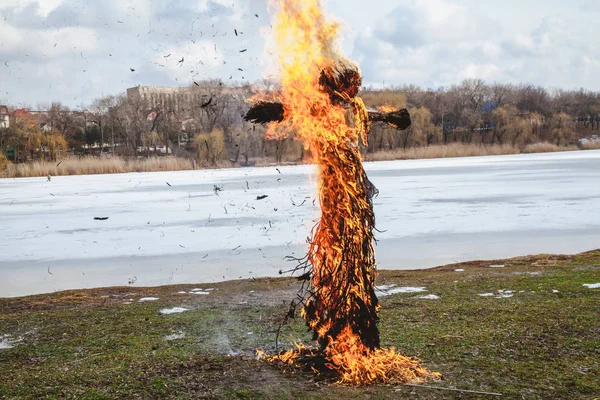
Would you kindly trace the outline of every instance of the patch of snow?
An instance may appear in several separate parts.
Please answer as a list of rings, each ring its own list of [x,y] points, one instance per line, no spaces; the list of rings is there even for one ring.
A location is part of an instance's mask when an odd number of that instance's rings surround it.
[[[160,300],[159,298],[151,297],[149,297],[139,298],[138,302],[151,302]]]
[[[376,290],[380,290],[383,291],[388,290],[397,286],[396,284],[392,284],[388,285],[384,285],[378,286],[377,285]]]
[[[552,293],[556,294],[559,293],[561,293],[557,290],[552,290]]]
[[[497,298],[510,298],[514,296],[514,291],[508,290],[498,290],[498,295],[494,297]]]
[[[4,335],[0,336],[0,350],[14,348],[16,344],[20,342],[22,338],[15,339],[11,339],[10,335]]]
[[[484,294],[479,294],[479,296],[484,297],[493,297],[494,295],[494,293],[482,293]]]
[[[247,332],[247,335],[253,335],[253,332]]]
[[[190,292],[190,294],[199,295],[210,295],[210,292],[196,291],[194,292]]]
[[[582,285],[590,289],[599,289],[600,287],[600,283],[595,283],[597,284],[584,284]]]
[[[162,309],[158,312],[161,314],[166,315],[183,313],[184,312],[189,311],[189,309],[181,307],[174,307],[176,308],[166,309]]]
[[[456,269],[455,272],[465,272],[465,270],[463,269]]]
[[[491,265],[488,267],[493,268],[503,268],[506,266],[504,265]]]
[[[538,276],[542,274],[543,273],[539,271],[536,271],[532,272],[528,272],[528,274],[534,276]]]
[[[428,295],[414,297],[416,298],[414,299],[436,300],[440,299],[440,297],[436,295],[432,294]]]
[[[184,291],[181,291],[177,292],[177,294],[186,294],[188,293]]]
[[[181,339],[185,338],[186,334],[183,332],[179,332],[179,333],[168,335],[164,337],[164,340],[167,341],[172,341]]]
[[[194,288],[196,289],[192,289],[191,292],[201,292],[205,291],[204,289],[200,288]]]
[[[427,291],[425,287],[398,287],[394,284],[390,285],[386,285],[377,287],[380,292],[378,296],[380,297],[384,297],[395,294],[406,293],[418,293]]]
[[[214,288],[209,288],[204,291],[208,292],[218,290]]]

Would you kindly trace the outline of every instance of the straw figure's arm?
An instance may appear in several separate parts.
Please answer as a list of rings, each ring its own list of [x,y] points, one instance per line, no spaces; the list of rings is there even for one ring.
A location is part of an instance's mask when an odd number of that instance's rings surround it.
[[[264,124],[272,122],[282,122],[285,117],[285,113],[283,104],[278,102],[271,102],[259,101],[253,105],[244,117],[244,120],[258,124]],[[399,130],[406,130],[411,124],[411,119],[407,109],[402,109],[390,112],[380,112],[376,110],[368,110],[369,120],[372,122],[381,122],[392,126]]]

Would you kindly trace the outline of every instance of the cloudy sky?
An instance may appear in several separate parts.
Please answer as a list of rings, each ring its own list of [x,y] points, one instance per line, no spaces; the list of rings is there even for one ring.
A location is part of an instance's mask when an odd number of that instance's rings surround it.
[[[270,31],[266,0],[0,0],[0,103],[35,107],[40,103],[57,100],[73,107],[84,107],[98,96],[123,93],[126,88],[138,85],[188,85],[194,80],[217,78],[233,82],[252,81],[264,78],[269,70],[264,52],[264,37]],[[343,22],[342,46],[346,53],[360,63],[367,84],[377,86],[409,83],[429,87],[447,86],[475,76],[493,82],[533,83],[549,87],[600,89],[600,48],[597,44],[600,33],[600,0],[505,0],[499,1],[477,0],[330,0],[323,2],[329,14]]]

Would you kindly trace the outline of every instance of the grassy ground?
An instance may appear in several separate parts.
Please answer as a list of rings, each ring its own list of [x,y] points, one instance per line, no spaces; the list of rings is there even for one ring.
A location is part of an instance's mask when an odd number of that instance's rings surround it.
[[[285,375],[266,363],[254,360],[254,348],[274,351],[274,331],[296,289],[296,283],[288,279],[263,279],[210,285],[215,289],[207,295],[189,294],[195,286],[175,286],[149,289],[115,288],[66,292],[22,298],[0,299],[0,342],[14,347],[0,350],[0,398],[157,399],[330,399],[334,398],[355,399],[463,399],[500,398],[496,396],[408,386],[345,387],[320,381],[309,374]],[[419,357],[431,369],[442,373],[445,379],[430,386],[497,393],[508,399],[600,399],[600,290],[582,286],[600,282],[600,250],[576,256],[538,256],[491,262],[472,262],[424,271],[383,271],[378,284],[427,287],[427,293],[440,296],[439,300],[416,299],[417,294],[397,294],[382,298],[381,327],[383,345],[399,347],[405,354]],[[296,338],[310,342],[301,321],[294,321],[283,333],[283,342]],[[178,306],[191,309],[181,314],[161,315],[158,310]],[[156,296],[159,301],[139,303],[142,296]],[[500,298],[498,290],[513,290],[512,297]],[[482,293],[494,293],[493,297],[481,297]],[[498,263],[504,268],[489,268]]]

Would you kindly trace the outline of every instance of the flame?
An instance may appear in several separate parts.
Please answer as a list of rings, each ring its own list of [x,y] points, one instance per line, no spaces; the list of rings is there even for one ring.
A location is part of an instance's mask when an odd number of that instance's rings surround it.
[[[397,111],[397,109],[391,106],[385,105],[377,107],[377,110],[384,113]]]
[[[372,200],[372,187],[365,174],[358,144],[359,138],[366,146],[369,127],[368,113],[361,99],[356,97],[361,81],[359,67],[344,57],[334,44],[340,25],[325,19],[319,0],[279,0],[274,5],[278,11],[274,19],[275,44],[280,66],[281,89],[276,96],[284,107],[284,119],[282,123],[269,125],[267,136],[271,138],[282,137],[293,131],[309,150],[319,170],[319,192],[322,215],[319,223],[313,230],[307,259],[311,266],[311,289],[301,313],[321,347],[317,350],[300,345],[285,353],[266,359],[292,367],[297,366],[302,358],[322,356],[328,369],[338,373],[340,383],[365,384],[384,382],[419,382],[440,376],[424,369],[416,359],[404,357],[393,349],[381,349],[377,325],[379,305],[374,290],[376,272],[373,242],[374,218]]]

